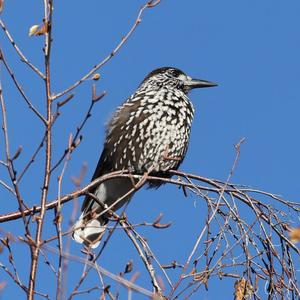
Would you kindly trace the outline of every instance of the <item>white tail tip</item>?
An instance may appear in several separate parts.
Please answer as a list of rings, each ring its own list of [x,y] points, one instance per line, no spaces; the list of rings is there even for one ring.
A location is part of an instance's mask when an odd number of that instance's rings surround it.
[[[92,248],[97,248],[99,245],[106,228],[106,226],[101,225],[100,221],[96,219],[92,219],[86,222],[83,222],[83,215],[82,213],[79,219],[75,224],[73,228],[73,232],[72,236],[73,240],[74,240],[79,243],[83,243]]]

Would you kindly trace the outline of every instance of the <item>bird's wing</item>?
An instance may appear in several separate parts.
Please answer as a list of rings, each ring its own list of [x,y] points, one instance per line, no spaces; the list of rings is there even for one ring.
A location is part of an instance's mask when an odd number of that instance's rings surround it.
[[[117,148],[122,150],[127,146],[127,142],[125,138],[120,141],[120,136],[125,137],[126,131],[132,135],[132,126],[126,129],[127,126],[123,126],[129,119],[131,115],[131,112],[136,110],[139,105],[138,100],[133,103],[129,100],[119,107],[114,116],[109,123],[107,127],[105,143],[104,144],[104,148],[98,162],[97,166],[95,170],[91,181],[96,179],[103,175],[121,168],[116,168],[115,162],[120,160],[120,155],[124,155],[118,151],[114,151],[115,143],[119,143],[118,144]],[[91,206],[93,198],[86,196],[83,203],[81,210],[84,211]],[[142,114],[137,122],[141,122],[146,118],[146,114]],[[94,193],[98,186],[96,186],[90,190],[90,193]]]
[[[91,181],[92,181],[98,178],[103,175],[104,166],[103,162],[106,155],[106,153],[105,149],[104,149],[101,155],[96,168],[92,177]],[[85,211],[90,205],[93,200],[91,197],[87,196],[86,196],[82,205],[81,211]],[[94,193],[97,187],[96,185],[94,188],[93,188],[88,192],[93,193]]]

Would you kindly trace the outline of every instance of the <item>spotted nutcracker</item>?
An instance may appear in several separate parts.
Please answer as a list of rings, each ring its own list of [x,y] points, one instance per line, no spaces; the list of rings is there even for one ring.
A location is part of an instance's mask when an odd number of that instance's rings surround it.
[[[94,174],[92,180],[114,171],[121,170],[128,170],[133,174],[143,174],[148,171],[152,176],[170,177],[168,170],[177,170],[184,158],[188,147],[191,125],[194,114],[194,108],[188,97],[189,91],[195,88],[212,87],[217,84],[203,80],[193,79],[177,68],[169,67],[165,67],[154,70],[147,75],[134,94],[125,101],[123,105],[118,108],[108,126],[103,150]],[[90,191],[93,197],[87,195],[82,206],[82,214],[74,226],[73,237],[77,242],[82,243],[93,248],[97,247],[104,232],[108,219],[107,213],[102,213],[106,208],[113,205],[112,210],[116,210],[130,200],[132,194],[124,197],[133,187],[133,179],[124,177],[111,179],[100,184]],[[161,185],[160,181],[147,182],[150,187],[157,187]]]

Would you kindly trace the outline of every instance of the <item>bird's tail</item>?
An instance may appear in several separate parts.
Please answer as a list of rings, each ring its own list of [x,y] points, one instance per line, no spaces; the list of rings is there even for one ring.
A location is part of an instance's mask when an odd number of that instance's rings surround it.
[[[85,220],[84,216],[85,212],[83,212],[80,216],[78,220],[75,224],[73,228],[73,234],[72,236],[75,241],[79,243],[83,243],[86,245],[90,246],[92,248],[96,248],[99,244],[103,235],[104,235],[107,221],[106,221],[102,219],[97,219],[93,218],[88,220],[89,221]]]
[[[92,248],[97,248],[103,235],[104,235],[109,216],[104,211],[104,205],[114,211],[118,209],[128,202],[132,196],[133,192],[128,194],[133,188],[133,182],[128,178],[115,178],[102,183],[97,188],[94,192],[95,197],[99,199],[98,203],[94,198],[86,197],[82,207],[82,213],[79,219],[75,224],[73,228],[73,234],[72,236],[75,241],[79,243],[83,243]],[[102,202],[102,206],[98,205],[100,200]]]

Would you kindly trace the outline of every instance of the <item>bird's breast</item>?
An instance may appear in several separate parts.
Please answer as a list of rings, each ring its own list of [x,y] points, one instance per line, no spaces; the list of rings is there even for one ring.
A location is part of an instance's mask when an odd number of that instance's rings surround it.
[[[113,126],[110,130],[106,140],[106,146],[109,150],[108,158],[112,161],[115,170],[124,169],[130,169],[135,172],[142,173],[151,170],[158,172],[164,172],[178,167],[185,155],[187,149],[191,125],[193,119],[194,111],[191,103],[185,95],[175,94],[171,97],[169,93],[144,96],[140,101],[134,100],[124,104],[119,111],[117,118],[113,121]]]

